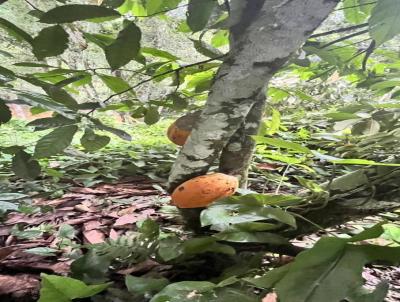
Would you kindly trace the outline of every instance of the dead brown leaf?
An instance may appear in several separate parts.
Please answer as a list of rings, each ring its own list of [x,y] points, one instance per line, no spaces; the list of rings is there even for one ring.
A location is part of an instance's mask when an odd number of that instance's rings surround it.
[[[8,296],[12,299],[15,299],[25,297],[37,297],[39,292],[40,282],[38,276],[31,275],[25,274],[17,274],[19,275],[12,276],[4,275],[0,275],[0,296],[5,297],[3,296]]]
[[[105,240],[105,236],[101,231],[97,230],[92,230],[90,231],[84,231],[83,233],[84,239],[88,242],[86,243],[95,244],[103,243]]]
[[[131,214],[126,214],[117,219],[115,223],[114,222],[114,227],[118,227],[127,225],[132,224],[138,221],[138,219],[139,215]]]

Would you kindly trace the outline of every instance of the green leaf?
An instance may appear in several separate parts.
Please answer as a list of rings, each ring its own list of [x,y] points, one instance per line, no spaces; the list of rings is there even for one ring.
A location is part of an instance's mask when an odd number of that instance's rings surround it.
[[[396,264],[400,261],[400,248],[393,248],[369,245],[356,245],[348,244],[346,239],[334,238],[322,238],[317,242],[313,248],[298,255],[284,276],[274,285],[279,298],[283,302],[302,302],[341,301],[353,295],[361,289],[363,285],[363,281],[361,273],[365,264],[377,261],[385,261]],[[338,279],[341,286],[337,286]]]
[[[12,114],[10,109],[1,98],[0,101],[0,125],[6,123],[11,120],[12,116]]]
[[[46,247],[36,247],[38,248],[33,248],[25,250],[23,251],[26,253],[28,253],[41,256],[55,256],[55,255],[58,251],[58,250]]]
[[[18,151],[14,156],[12,160],[12,169],[13,171],[18,177],[29,180],[33,180],[37,178],[40,174],[41,170],[41,168],[37,160],[33,159],[31,155],[23,151]]]
[[[90,83],[91,79],[91,75],[87,73],[82,73],[84,74],[79,74],[58,82],[54,85],[61,88],[62,88],[71,84],[74,83],[75,86],[83,85],[87,83]]]
[[[115,40],[112,36],[103,34],[95,34],[85,33],[83,34],[86,40],[95,44],[101,48],[104,49],[108,46],[112,44]]]
[[[283,245],[288,244],[288,240],[281,236],[273,233],[263,232],[232,232],[226,231],[228,232],[222,232],[214,235],[214,237],[220,240],[232,242],[246,243],[250,242],[263,243],[267,243],[275,245]]]
[[[304,146],[296,143],[287,141],[280,139],[274,138],[270,138],[259,136],[252,136],[254,140],[255,140],[257,144],[261,144],[263,143],[274,146],[280,148],[288,149],[301,153],[311,153],[311,150]]]
[[[150,55],[156,57],[166,59],[172,61],[176,61],[180,59],[176,56],[166,51],[161,50],[156,48],[146,47],[142,47],[141,49],[141,53]]]
[[[379,133],[381,127],[379,122],[371,118],[370,119],[364,120],[354,124],[351,130],[352,134],[359,135],[373,135]]]
[[[13,203],[0,200],[0,213],[4,213],[8,211],[17,211],[19,206]]]
[[[69,114],[72,112],[68,112],[66,107],[62,105],[55,102],[47,96],[42,94],[35,93],[22,91],[16,91],[17,95],[18,95],[18,99],[29,105],[47,110],[53,111],[67,117],[71,119],[74,119],[75,115]]]
[[[103,2],[102,0],[101,6],[104,6],[113,8],[117,8],[123,5],[125,1],[126,0],[104,0]]]
[[[400,86],[400,80],[386,80],[388,81],[384,81],[376,83],[370,86],[369,88],[373,90],[381,90],[389,88],[393,88],[399,86]]]
[[[41,138],[36,144],[35,148],[34,157],[39,158],[49,157],[57,154],[63,151],[67,147],[71,144],[73,137],[78,130],[78,127],[75,125],[66,126],[60,127],[54,130],[50,133]]]
[[[341,159],[339,160],[330,160],[330,162],[337,164],[359,165],[363,165],[382,166],[390,166],[399,167],[400,165],[400,164],[390,163],[379,163],[371,160],[357,159]]]
[[[196,50],[201,54],[207,57],[212,58],[217,58],[222,57],[224,53],[201,40],[190,39],[193,43]],[[222,58],[219,59],[222,60]]]
[[[111,76],[102,74],[98,74],[98,75],[100,78],[106,85],[109,88],[114,92],[117,93],[121,93],[119,92],[125,91],[130,88],[130,85],[124,80],[118,77]]]
[[[113,70],[117,69],[125,65],[138,56],[140,50],[141,32],[140,28],[136,26],[132,21],[125,28],[120,31],[116,40],[111,44],[105,48],[105,52],[107,60],[109,64]]]
[[[87,285],[81,281],[71,278],[52,275],[48,275],[43,273],[41,275],[42,282],[41,283],[40,298],[38,302],[69,302],[75,299],[79,299],[91,297],[105,290],[110,284],[91,285]]]
[[[367,229],[356,235],[352,236],[349,240],[350,242],[365,241],[363,240],[374,239],[380,237],[385,231],[385,229],[383,227],[384,223],[383,222],[377,224],[372,227]]]
[[[363,7],[361,6],[360,5],[359,0],[344,0],[343,3],[344,13],[346,20],[353,24],[359,24],[363,22],[368,16],[361,8]]]
[[[260,277],[254,278],[244,278],[243,280],[252,284],[259,288],[263,288],[268,289],[273,288],[275,284],[283,278],[288,272],[290,268],[291,264],[289,262],[289,264],[276,268],[273,269],[268,272],[264,275]]]
[[[2,83],[9,82],[17,78],[14,72],[4,67],[0,66],[0,84]]]
[[[59,25],[48,27],[41,30],[37,37],[34,38],[32,42],[33,52],[38,60],[42,60],[47,57],[57,56],[62,54],[68,47],[69,37],[66,31]]]
[[[218,30],[213,36],[211,40],[211,45],[216,48],[224,46],[228,44],[229,44],[229,31],[227,30]]]
[[[132,139],[131,135],[124,131],[116,128],[105,125],[98,120],[93,118],[91,118],[91,121],[95,124],[98,129],[106,131],[111,133],[119,137],[124,140],[129,141],[133,140]]]
[[[12,36],[19,40],[23,40],[29,43],[30,44],[32,43],[33,39],[29,34],[12,23],[5,19],[1,18],[0,19],[0,27],[4,29]]]
[[[29,196],[24,194],[18,193],[0,193],[0,201],[15,201],[26,198]]]
[[[391,39],[400,33],[400,2],[396,0],[379,0],[377,4],[372,11],[371,16],[369,20],[369,29],[371,37],[375,40],[376,44],[379,45]]]
[[[90,283],[94,283],[103,282],[108,279],[106,277],[111,262],[110,258],[106,255],[99,255],[94,250],[90,250],[85,255],[75,260],[71,265],[72,277],[77,278],[86,282]]]
[[[254,196],[248,196],[244,196],[227,198],[216,202],[201,212],[201,222],[203,226],[212,225],[224,225],[235,224],[272,219],[284,223],[295,228],[296,226],[296,220],[291,214],[280,209],[266,205],[271,201],[264,202],[262,197],[259,199]]]
[[[59,228],[57,235],[59,238],[63,238],[72,239],[74,238],[76,233],[75,229],[71,226],[67,224],[62,224]]]
[[[118,12],[112,9],[106,7],[94,5],[85,5],[71,4],[57,7],[52,9],[48,11],[40,18],[40,22],[53,24],[56,23],[70,23],[76,21],[108,17],[115,18],[121,16]]]
[[[272,135],[276,133],[279,129],[281,124],[281,115],[278,110],[272,109],[272,114],[271,119],[267,132],[268,135]]]
[[[31,62],[19,62],[12,65],[19,66],[28,67],[32,67],[43,68],[41,67],[48,68],[55,68],[51,66],[46,64]]]
[[[158,122],[160,118],[160,113],[159,115],[158,108],[156,107],[150,107],[149,110],[148,108],[144,117],[144,122],[148,125],[152,125]]]
[[[167,286],[160,292],[151,299],[150,302],[209,302],[212,296],[212,292],[216,285],[214,283],[203,281],[185,281],[181,282],[173,283]],[[189,294],[194,292],[197,295],[194,301],[193,297]]]
[[[217,3],[215,0],[190,0],[189,2],[187,18],[187,23],[190,28],[194,32],[198,32],[205,28],[211,15],[214,8],[216,7]]]
[[[233,255],[236,253],[234,248],[228,245],[225,245],[217,242],[217,239],[210,237],[202,237],[198,238],[192,238],[183,242],[182,247],[182,253],[188,255],[193,255],[208,252],[220,253],[229,255]]]
[[[145,8],[147,11],[148,15],[151,15],[160,12],[162,9],[162,4],[164,0],[148,0],[144,1],[146,2]]]
[[[85,133],[84,134],[81,139],[81,143],[85,150],[90,152],[98,150],[104,147],[109,144],[110,140],[111,140],[110,137],[96,134],[90,129],[86,129]]]
[[[169,283],[168,279],[164,278],[148,278],[142,277],[126,276],[125,281],[126,286],[128,290],[129,291],[133,293],[142,294],[157,292],[161,291],[164,287],[168,285]]]
[[[334,113],[329,113],[325,114],[325,116],[335,121],[340,121],[352,119],[359,119],[359,116],[353,113],[343,112],[332,112]]]

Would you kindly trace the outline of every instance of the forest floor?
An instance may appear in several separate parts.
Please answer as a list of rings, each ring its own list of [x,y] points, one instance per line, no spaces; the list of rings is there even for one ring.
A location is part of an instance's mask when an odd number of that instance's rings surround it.
[[[33,201],[35,205],[42,208],[41,212],[28,214],[18,213],[10,213],[7,218],[0,226],[0,298],[1,302],[12,301],[36,301],[39,292],[40,280],[40,273],[67,275],[70,271],[70,265],[74,254],[78,255],[85,250],[85,245],[101,243],[108,239],[115,239],[134,229],[135,223],[146,218],[150,218],[158,222],[164,230],[175,232],[183,232],[182,223],[175,207],[169,206],[167,196],[156,182],[146,177],[137,176],[124,179],[114,184],[99,184],[88,189],[82,186],[71,187],[68,192],[59,198],[53,199],[38,198]],[[372,288],[385,279],[390,283],[390,292],[386,301],[392,302],[400,300],[400,267],[369,266],[364,269],[363,276],[366,281],[366,286]],[[136,264],[115,272],[113,279],[120,280],[122,276],[131,274],[140,276],[162,265],[154,261],[148,260],[141,263]],[[339,235],[351,229],[359,229],[364,226],[369,226],[377,221],[373,216],[361,221],[348,223],[330,231]],[[293,243],[303,246],[309,246],[325,234],[323,232],[296,239]],[[279,255],[270,255],[268,260],[281,261]],[[71,258],[65,257],[69,254]]]

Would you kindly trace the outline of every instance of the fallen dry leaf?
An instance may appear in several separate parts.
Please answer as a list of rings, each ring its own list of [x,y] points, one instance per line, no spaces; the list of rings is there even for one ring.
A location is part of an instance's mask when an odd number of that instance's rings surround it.
[[[100,221],[93,220],[93,221],[86,222],[83,227],[84,231],[89,231],[97,229],[100,229],[102,225],[100,222]]]
[[[103,243],[105,240],[105,236],[101,231],[97,230],[93,230],[89,231],[84,231],[83,234],[84,238],[88,243],[92,244],[96,244]]]
[[[39,292],[40,282],[38,276],[31,275],[25,274],[17,274],[19,275],[12,276],[4,275],[0,275],[0,296],[6,301],[15,301],[12,299],[16,299],[24,297],[37,297]],[[7,295],[11,299],[9,300],[7,299]]]
[[[113,229],[110,230],[109,238],[113,240],[114,240],[118,239],[119,235],[118,232],[117,232]]]
[[[132,224],[138,221],[138,217],[140,216],[133,214],[126,214],[117,219],[115,223],[114,222],[114,227],[123,226],[130,224]]]

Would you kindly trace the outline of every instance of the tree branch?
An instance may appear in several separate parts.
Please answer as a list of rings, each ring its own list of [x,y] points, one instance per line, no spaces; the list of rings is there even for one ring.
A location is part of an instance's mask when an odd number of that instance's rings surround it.
[[[337,43],[344,41],[357,36],[365,34],[369,32],[368,28],[367,30],[360,31],[346,36],[340,38],[336,40],[330,42],[326,44],[319,48],[322,48],[320,49],[326,48]]]
[[[225,54],[218,57],[212,58],[202,61],[182,66],[178,68],[174,69],[161,73],[149,78],[142,81],[120,92],[111,95],[105,99],[102,103],[104,104],[108,103],[111,99],[115,97],[126,93],[140,86],[153,80],[168,74],[175,73],[177,73],[187,68],[207,63],[213,61],[218,60],[226,56],[226,54]],[[89,114],[93,113],[96,109],[92,109],[88,114]]]
[[[321,33],[315,34],[310,36],[310,38],[315,38],[329,35],[333,34],[340,33],[357,29],[365,27],[369,25],[368,23],[362,23],[364,24],[360,24],[343,28],[336,29]]]
[[[28,5],[34,9],[39,11],[42,12],[44,11],[41,10],[29,1],[28,0],[24,0]]]

